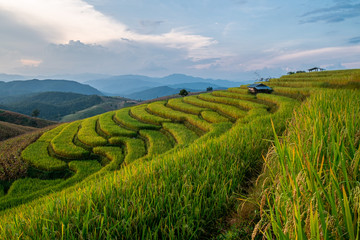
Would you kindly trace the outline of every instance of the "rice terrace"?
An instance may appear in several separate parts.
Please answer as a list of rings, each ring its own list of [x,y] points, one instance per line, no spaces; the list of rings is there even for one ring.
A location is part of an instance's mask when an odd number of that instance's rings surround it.
[[[286,75],[264,83],[275,91],[270,94],[262,93],[250,94],[246,86],[153,102],[113,111],[85,119],[56,125],[39,132],[33,132],[2,142],[0,157],[0,239],[283,239],[360,239],[360,70],[337,70]]]

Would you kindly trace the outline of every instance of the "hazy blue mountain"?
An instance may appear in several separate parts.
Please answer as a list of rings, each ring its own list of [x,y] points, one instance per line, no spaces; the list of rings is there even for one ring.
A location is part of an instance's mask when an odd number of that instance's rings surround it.
[[[123,96],[128,95],[132,93],[144,90],[162,85],[162,84],[155,82],[153,78],[148,77],[139,75],[123,75],[119,76],[115,76],[108,78],[93,80],[84,82],[98,89],[107,95],[116,95]]]
[[[32,79],[34,80],[14,81],[8,82],[4,82],[0,81],[0,96],[4,97],[7,96],[15,96],[34,93],[47,92],[51,91],[64,92],[69,92],[82,94],[89,95],[102,95],[102,93],[96,89],[88,85],[82,84],[74,81],[64,80],[42,80]]]
[[[26,78],[26,77],[19,75],[12,74],[8,74],[0,73],[0,81],[4,81],[8,82],[6,81],[21,80],[25,80]]]
[[[180,74],[173,74],[168,76],[160,78],[149,77],[145,76],[137,75],[123,75],[106,78],[95,80],[87,81],[86,83],[100,90],[105,94],[109,95],[130,96],[135,92],[138,97],[138,93],[143,91],[149,89],[162,86],[167,86],[171,88],[189,88],[199,90],[204,90],[210,86],[217,89],[239,86],[242,84],[240,82],[236,82],[225,80],[221,80],[205,79],[198,77],[194,77],[186,75]]]
[[[187,89],[187,88],[199,91],[207,91],[205,90],[209,87],[211,87],[215,90],[216,89],[226,89],[226,87],[222,87],[215,84],[210,83],[206,82],[193,82],[189,83],[180,83],[176,84],[168,85],[169,87],[178,89],[178,88],[182,89],[183,88]]]
[[[95,95],[85,95],[76,93],[62,92],[44,92],[33,94],[20,96],[19,95],[17,99],[13,98],[12,102],[8,102],[2,106],[3,109],[12,111],[20,113],[27,115],[31,115],[34,110],[37,109],[40,111],[39,117],[45,119],[57,121],[61,119],[61,117],[76,112],[103,102],[101,96]]]
[[[137,92],[136,92],[125,96],[128,98],[139,100],[147,100],[165,96],[173,95],[174,94],[178,94],[182,88],[173,88],[166,86],[162,86],[158,87],[152,88]],[[191,92],[195,92],[199,91],[199,90],[187,88],[184,88],[188,91]],[[200,91],[204,91],[206,90],[202,90]]]

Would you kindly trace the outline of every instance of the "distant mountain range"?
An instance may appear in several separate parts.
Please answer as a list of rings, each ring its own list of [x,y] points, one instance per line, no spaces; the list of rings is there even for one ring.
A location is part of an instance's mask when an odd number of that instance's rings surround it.
[[[87,81],[86,83],[100,90],[106,95],[115,95],[138,99],[149,99],[149,98],[165,96],[160,93],[151,95],[150,92],[155,92],[159,90],[159,87],[167,87],[162,89],[165,95],[169,92],[174,93],[180,89],[184,88],[193,90],[194,91],[205,91],[207,87],[213,87],[214,90],[238,86],[245,83],[236,82],[225,80],[221,80],[207,79],[180,74],[175,74],[160,78],[149,77],[138,75],[129,75],[111,76],[113,77]],[[145,97],[140,94],[150,94]]]
[[[61,121],[65,116],[76,113],[83,110],[99,105],[101,106],[94,111],[78,117],[88,117],[108,111],[117,109],[128,105],[129,99],[108,97],[93,95],[85,95],[76,93],[62,92],[45,92],[41,93],[37,93],[8,98],[3,98],[0,102],[0,108],[28,115],[32,115],[34,110],[38,110],[40,118],[56,121]],[[72,116],[71,120],[77,120],[76,116]]]
[[[74,81],[64,80],[40,80],[35,79],[31,80],[26,80],[6,82],[0,81],[0,97],[17,96],[27,94],[53,91],[62,92],[69,92],[82,94],[89,95],[104,95],[100,91],[88,85],[79,83]]]

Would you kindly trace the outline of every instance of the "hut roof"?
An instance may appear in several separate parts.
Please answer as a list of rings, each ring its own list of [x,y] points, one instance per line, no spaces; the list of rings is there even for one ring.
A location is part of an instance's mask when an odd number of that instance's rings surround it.
[[[252,84],[248,85],[248,88],[254,88],[258,90],[271,90],[273,89],[261,83],[259,84]]]

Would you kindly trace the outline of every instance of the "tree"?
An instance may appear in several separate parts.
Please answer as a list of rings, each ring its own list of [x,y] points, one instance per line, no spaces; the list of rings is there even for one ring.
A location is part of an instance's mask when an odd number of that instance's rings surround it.
[[[209,92],[209,91],[213,91],[213,88],[211,87],[207,87],[206,91]]]
[[[40,110],[38,109],[34,109],[31,114],[32,117],[38,117],[40,113]]]
[[[179,93],[179,95],[181,95],[183,97],[188,95],[188,91],[185,89],[181,89]]]

